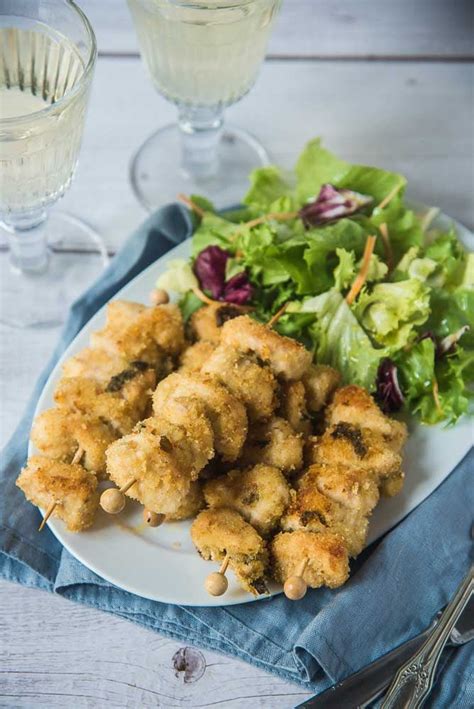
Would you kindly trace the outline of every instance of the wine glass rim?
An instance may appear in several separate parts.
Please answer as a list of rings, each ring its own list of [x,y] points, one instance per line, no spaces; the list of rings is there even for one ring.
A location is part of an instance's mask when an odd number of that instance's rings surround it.
[[[192,8],[198,10],[207,10],[211,9],[215,10],[226,9],[230,9],[258,2],[263,0],[221,0],[221,2],[215,2],[211,3],[206,0],[162,0],[165,4],[169,3],[173,5]]]
[[[0,118],[0,126],[13,125],[33,119],[36,117],[42,117],[52,112],[54,112],[60,107],[66,105],[78,94],[89,79],[94,67],[97,56],[97,43],[95,33],[89,20],[81,8],[76,4],[75,0],[62,0],[65,4],[70,6],[80,18],[86,30],[90,43],[90,48],[89,57],[83,73],[75,86],[55,102],[39,110],[23,115],[5,118]]]

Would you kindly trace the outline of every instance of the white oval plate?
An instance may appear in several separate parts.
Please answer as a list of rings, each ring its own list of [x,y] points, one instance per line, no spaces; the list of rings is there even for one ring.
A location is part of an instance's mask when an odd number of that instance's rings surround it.
[[[93,528],[79,534],[69,533],[59,519],[51,518],[48,523],[51,530],[68,551],[88,568],[108,581],[125,590],[146,598],[166,603],[191,606],[218,606],[249,602],[257,599],[242,590],[229,571],[229,590],[220,599],[209,596],[203,586],[206,576],[218,566],[202,560],[194,548],[189,535],[190,521],[168,523],[156,529],[147,528],[143,525],[140,505],[129,501],[124,512],[116,517],[107,515],[100,510]],[[472,430],[470,421],[464,419],[453,428],[427,427],[411,422],[410,435],[404,454],[405,484],[403,492],[394,498],[382,500],[372,515],[368,543],[373,542],[389,530],[432,493],[457,465],[472,445]],[[156,280],[170,259],[188,257],[190,252],[190,242],[184,242],[154,263],[121,290],[115,297],[146,303]],[[90,333],[102,327],[105,320],[105,312],[103,307],[86,325],[70,345],[56,366],[46,384],[38,403],[35,416],[53,405],[53,391],[60,377],[62,362],[88,345]],[[463,226],[455,222],[461,241],[472,248],[473,235]],[[443,216],[438,218],[438,225],[445,228],[454,222]],[[280,592],[280,587],[273,585],[272,594]],[[37,452],[30,443],[29,456]]]

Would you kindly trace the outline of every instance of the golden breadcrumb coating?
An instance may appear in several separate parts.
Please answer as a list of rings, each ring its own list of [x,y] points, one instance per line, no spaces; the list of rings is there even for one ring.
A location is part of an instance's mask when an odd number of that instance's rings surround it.
[[[254,421],[267,419],[273,414],[277,401],[277,382],[270,369],[266,366],[258,363],[250,355],[245,355],[232,348],[222,345],[217,347],[204,364],[201,372],[217,379],[229,389],[245,406],[250,421]]]
[[[284,531],[292,531],[303,530],[313,532],[331,531],[339,534],[344,539],[350,556],[357,556],[364,548],[367,536],[368,522],[367,518],[358,510],[346,507],[324,495],[307,478],[300,485],[292,503],[281,521],[281,526]]]
[[[160,440],[160,446],[164,448],[168,447],[172,450],[180,469],[187,472],[193,480],[197,478],[202,469],[213,455],[212,436],[209,425],[204,429],[206,435],[202,437],[196,437],[196,432],[201,433],[200,425],[201,419],[187,421],[185,425],[174,423],[165,416],[155,416],[138,423],[133,432],[138,433],[145,431],[153,435]]]
[[[356,468],[371,472],[377,480],[399,473],[401,462],[401,456],[388,445],[381,434],[344,422],[340,422],[326,430],[324,434],[317,439],[312,451],[313,462],[325,464],[329,466],[342,464],[348,468]]]
[[[294,532],[284,532],[277,535],[271,543],[270,551],[274,577],[279,583],[284,583],[289,577],[300,574],[300,569],[303,562],[307,562],[302,576],[310,588],[317,588],[324,585],[333,588],[341,586],[349,578],[349,566],[346,546],[340,535],[330,532],[324,532],[318,533],[306,531],[296,531]]]
[[[180,371],[193,372],[199,372],[204,364],[209,358],[214,351],[216,346],[215,343],[204,340],[200,340],[188,347],[181,353],[180,360]]]
[[[311,465],[304,473],[298,482],[298,486],[313,486],[329,498],[344,506],[364,514],[369,514],[375,507],[379,500],[379,491],[378,486],[371,473],[366,470],[355,468],[347,468],[342,464],[329,466],[317,464]]]
[[[103,329],[93,333],[90,339],[91,347],[104,350],[115,356],[120,356],[129,361],[138,360],[153,362],[159,359],[160,353],[164,352],[169,355],[177,355],[184,347],[184,328],[181,314],[178,306],[174,304],[168,304],[151,307],[147,307],[121,301],[115,301],[109,305],[107,312],[107,322]]]
[[[306,404],[306,393],[304,385],[302,381],[295,381],[293,382],[286,382],[282,384],[280,391],[280,407],[278,412],[281,417],[288,421],[295,431],[306,436],[310,435],[311,431],[311,423]]]
[[[114,376],[127,369],[128,365],[128,361],[124,358],[118,355],[114,356],[106,351],[89,347],[86,347],[77,354],[65,360],[62,366],[63,377],[85,377],[97,380],[100,383],[105,384]]]
[[[79,461],[87,470],[91,470],[100,476],[105,474],[106,467],[105,452],[107,448],[117,437],[109,427],[99,419],[87,414],[73,413],[60,408],[44,410],[34,421],[31,433],[31,440],[41,453],[47,457],[60,460],[64,462],[70,462],[79,448],[84,450],[83,456]]]
[[[190,471],[180,466],[181,460],[178,452],[168,439],[164,442],[161,437],[154,435],[146,430],[136,433],[132,433],[114,442],[107,450],[107,471],[111,480],[120,488],[133,479],[137,480],[125,494],[138,501],[148,509],[154,512],[169,515],[175,514],[189,492],[191,481]]]
[[[186,431],[188,442],[191,447],[194,460],[194,464],[197,469],[202,470],[215,455],[214,444],[214,435],[212,425],[206,413],[206,408],[199,400],[192,397],[186,398],[181,398],[177,397],[168,400],[162,412],[162,416],[166,418],[169,422],[182,426]]]
[[[176,510],[172,514],[168,514],[165,521],[178,521],[194,517],[204,508],[205,504],[201,482],[197,480],[191,483],[190,489]]]
[[[67,411],[88,414],[101,419],[108,424],[120,435],[130,432],[135,424],[144,416],[149,405],[149,398],[145,396],[143,402],[134,406],[127,401],[118,393],[104,391],[103,387],[93,380],[80,377],[72,377],[59,381],[54,394],[55,403],[61,408]]]
[[[308,409],[312,412],[318,412],[327,405],[339,384],[340,384],[341,376],[339,372],[328,365],[316,364],[312,364],[304,374],[302,380],[306,390],[307,402]]]
[[[260,464],[245,470],[232,470],[227,474],[209,481],[204,485],[204,496],[207,504],[211,507],[226,507],[235,510],[263,536],[267,536],[278,524],[290,501],[290,488],[285,478],[279,469],[271,466]]]
[[[402,489],[404,484],[405,472],[400,471],[394,474],[387,478],[382,480],[380,486],[380,490],[382,495],[386,497],[391,497],[397,495]]]
[[[301,344],[295,340],[281,335],[270,328],[257,322],[248,316],[244,315],[228,321],[222,326],[221,335],[221,343],[243,352],[255,352],[264,362],[268,362],[275,375],[280,376],[285,380],[296,380],[301,378],[311,365],[312,354]]]
[[[198,400],[204,405],[206,415],[211,423],[214,435],[214,447],[224,460],[233,461],[239,457],[247,434],[247,417],[244,405],[225,387],[215,380],[198,373],[188,374],[184,372],[175,372],[159,383],[153,396],[153,406],[155,414],[159,415],[166,410],[171,399],[191,397]]]
[[[330,425],[346,422],[367,429],[380,434],[398,453],[405,442],[407,435],[406,425],[385,415],[376,404],[372,396],[364,389],[355,385],[350,385],[338,389],[334,396],[333,400],[326,413],[327,420]]]
[[[300,470],[303,463],[303,440],[300,434],[297,434],[287,421],[279,417],[272,417],[269,421],[256,424],[250,429],[248,438],[238,462],[242,466],[254,465],[258,463],[262,463],[279,468],[286,474]]]
[[[192,338],[199,340],[206,340],[215,344],[219,343],[222,325],[228,320],[240,316],[244,310],[236,305],[225,303],[215,303],[215,304],[204,306],[194,312],[190,319],[190,327]]]
[[[204,510],[198,514],[191,527],[191,538],[201,556],[206,560],[221,562],[228,553],[230,567],[234,572],[244,590],[254,594],[266,592],[265,575],[268,559],[268,555],[265,542],[251,525],[246,522],[236,511],[224,508]]]
[[[99,502],[99,494],[97,490],[97,477],[91,472],[86,470],[80,465],[71,465],[42,456],[32,456],[28,461],[26,466],[21,472],[16,482],[17,486],[21,489],[29,501],[45,510],[54,502],[57,503],[52,515],[64,521],[69,531],[78,532],[90,527],[93,523]]]

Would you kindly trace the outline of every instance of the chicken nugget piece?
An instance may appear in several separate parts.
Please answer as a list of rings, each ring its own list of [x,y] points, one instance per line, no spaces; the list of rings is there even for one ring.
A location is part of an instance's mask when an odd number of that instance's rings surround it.
[[[167,515],[166,521],[178,521],[194,517],[204,508],[205,504],[202,488],[202,485],[200,481],[193,481],[188,492],[176,510],[171,514]]]
[[[318,364],[312,364],[304,374],[302,379],[306,392],[308,410],[314,413],[318,412],[327,405],[340,382],[341,376],[339,372],[328,365]]]
[[[29,501],[45,510],[53,503],[57,503],[51,516],[57,517],[65,522],[68,530],[72,532],[78,532],[92,526],[99,503],[99,494],[97,490],[97,478],[92,472],[85,470],[81,465],[71,465],[42,456],[32,456],[18,477],[16,484],[23,492]]]
[[[226,304],[215,303],[215,304],[204,306],[195,311],[190,319],[190,330],[193,338],[199,340],[205,340],[217,344],[219,343],[222,325],[228,320],[242,315],[243,309],[236,305],[226,303]]]
[[[305,436],[309,436],[311,432],[311,423],[306,404],[306,393],[304,385],[302,381],[295,381],[293,382],[286,382],[282,384],[280,392],[280,400],[279,415],[290,423],[290,424],[295,431]]]
[[[44,411],[34,421],[31,434],[31,440],[41,453],[47,457],[69,463],[79,449],[83,449],[83,456],[80,461],[83,467],[94,472],[99,476],[104,476],[106,469],[105,452],[107,448],[117,437],[109,427],[99,419],[87,414],[77,414],[58,408]]]
[[[311,480],[307,478],[299,488],[293,502],[281,521],[282,530],[290,532],[300,530],[315,532],[322,532],[329,531],[337,533],[344,539],[350,556],[355,557],[363,550],[366,542],[368,526],[368,518],[358,510],[345,507],[320,492],[315,485],[311,484]]]
[[[180,357],[180,371],[193,372],[199,372],[204,364],[209,358],[214,351],[216,346],[215,343],[205,340],[198,340],[198,341],[184,350]]]
[[[326,430],[323,436],[319,437],[312,450],[312,457],[314,462],[332,466],[341,464],[347,467],[371,472],[377,482],[392,475],[400,473],[401,456],[388,445],[381,434],[344,422],[340,422]]]
[[[114,356],[120,356],[129,361],[140,360],[152,363],[158,360],[161,352],[173,356],[178,354],[184,347],[184,327],[179,307],[174,304],[161,305],[148,308],[137,304],[127,304],[134,306],[124,308],[122,300],[119,308],[121,313],[119,318],[116,313],[117,305],[112,303],[108,311],[107,323],[103,329],[92,333],[90,340],[92,348],[103,350]]]
[[[111,426],[118,436],[130,432],[135,424],[143,417],[148,401],[144,401],[140,406],[133,406],[119,394],[104,391],[102,386],[93,380],[80,377],[73,377],[60,380],[57,386],[54,395],[55,402],[61,409],[72,412],[78,412],[91,415],[104,421]]]
[[[380,486],[380,490],[382,495],[386,497],[392,497],[398,494],[402,490],[404,483],[405,473],[401,471],[398,472],[382,480]]]
[[[330,466],[314,464],[306,470],[298,482],[298,487],[314,487],[332,500],[346,507],[367,515],[375,508],[379,500],[379,489],[371,473],[366,470],[355,468],[346,468],[343,464]]]
[[[302,344],[293,339],[280,335],[274,330],[244,315],[228,321],[223,325],[221,332],[221,343],[234,348],[242,352],[255,352],[264,362],[268,362],[274,374],[285,380],[296,380],[301,378],[311,365],[312,355]]]
[[[341,536],[329,531],[318,533],[307,531],[297,531],[293,532],[284,532],[277,535],[271,543],[270,551],[275,580],[283,584],[289,577],[300,574],[301,563],[307,562],[302,575],[309,588],[317,588],[323,586],[334,588],[343,585],[349,576],[349,562],[347,550],[345,543]]]
[[[333,400],[326,413],[328,424],[333,425],[344,422],[379,433],[398,453],[407,439],[407,430],[406,425],[385,415],[377,405],[372,397],[364,388],[354,385],[349,385],[336,390]]]
[[[137,500],[148,509],[154,512],[170,516],[176,513],[190,489],[191,479],[189,469],[181,468],[179,458],[169,441],[163,445],[162,439],[146,430],[136,433],[132,433],[114,442],[107,450],[107,471],[111,479],[121,488],[135,478],[136,481],[125,494],[131,498]]]
[[[266,422],[259,423],[252,427],[238,463],[244,467],[261,463],[279,468],[286,474],[300,470],[303,463],[303,440],[300,434],[296,433],[289,423],[283,419],[275,416]]]
[[[227,474],[207,482],[204,487],[204,497],[209,507],[225,507],[235,510],[263,536],[267,536],[278,524],[290,502],[290,488],[285,478],[279,469],[275,467],[260,464],[245,470],[233,470]]]
[[[274,412],[277,401],[277,381],[269,368],[262,363],[257,363],[251,356],[242,354],[235,349],[221,345],[217,347],[202,367],[202,372],[217,379],[228,388],[230,392],[244,404],[250,421],[267,420]]]
[[[215,454],[214,445],[214,435],[212,426],[210,421],[206,414],[206,408],[199,400],[191,397],[187,398],[170,398],[162,410],[162,417],[166,418],[168,422],[182,426],[186,430],[187,442],[191,449],[195,468],[200,471],[212,460]]]
[[[161,447],[172,452],[180,469],[187,472],[192,480],[197,478],[201,470],[207,463],[212,452],[212,434],[202,441],[196,439],[189,435],[189,431],[194,422],[189,421],[189,426],[184,426],[170,421],[164,416],[153,416],[141,422],[134,428],[134,433],[148,432],[158,439]]]
[[[139,315],[143,313],[146,309],[145,304],[118,299],[108,303],[106,310],[106,326],[117,331],[123,330],[129,325],[137,319]]]
[[[115,356],[103,350],[88,347],[81,350],[78,354],[66,359],[62,366],[63,377],[84,377],[93,379],[103,384],[108,383],[111,378],[128,368],[128,361],[124,358],[118,355]]]
[[[126,368],[110,378],[105,387],[104,392],[118,394],[137,410],[137,415],[140,416],[144,415],[149,405],[150,399],[157,382],[157,374],[160,370],[160,376],[166,376],[171,371],[171,367],[169,359],[164,357],[156,367],[140,360],[136,360],[129,363]]]
[[[153,406],[156,416],[165,410],[170,400],[178,398],[191,398],[199,400],[204,406],[206,415],[210,422],[213,429],[215,450],[222,456],[224,460],[233,461],[239,457],[246,437],[248,428],[246,411],[242,403],[225,387],[215,380],[200,374],[190,374],[175,372],[159,383],[153,396]]]
[[[221,562],[228,554],[230,567],[234,572],[242,587],[247,591],[255,595],[267,592],[265,576],[268,559],[267,549],[264,541],[253,527],[244,520],[240,514],[233,510],[224,508],[204,510],[198,514],[191,527],[191,538],[201,556],[206,560]]]

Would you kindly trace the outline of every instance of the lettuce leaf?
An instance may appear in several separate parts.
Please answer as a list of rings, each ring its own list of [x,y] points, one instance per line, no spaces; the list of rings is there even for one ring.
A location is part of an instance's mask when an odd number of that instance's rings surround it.
[[[291,211],[293,206],[292,187],[283,175],[280,169],[274,166],[263,167],[253,171],[250,176],[251,187],[244,198],[243,202],[257,212],[286,211]],[[274,209],[274,204],[283,198],[288,198],[287,203],[279,206],[287,209]]]
[[[470,395],[467,384],[474,367],[474,352],[468,352],[458,346],[453,354],[436,359],[436,349],[432,340],[428,338],[417,343],[407,352],[401,351],[396,361],[400,383],[404,394],[406,406],[414,413],[418,413],[423,423],[432,424],[444,421],[449,425],[455,423],[458,418],[469,412]],[[438,391],[436,400],[433,382],[437,383]]]
[[[430,313],[430,290],[416,278],[394,283],[380,283],[374,286],[371,292],[364,290],[357,300],[354,306],[354,311],[359,321],[377,343],[394,351],[406,345],[413,336],[415,328],[426,322]]]
[[[374,389],[377,372],[380,362],[387,354],[386,349],[375,349],[339,291],[333,289],[316,297],[307,299],[302,305],[300,313],[313,313],[317,316],[315,323],[309,327],[309,331],[312,336],[317,362],[330,364],[342,373],[344,382],[356,384],[365,387],[370,391]]]
[[[183,294],[199,285],[198,281],[194,273],[188,260],[182,259],[174,259],[167,262],[167,270],[156,280],[156,287],[169,291],[173,291],[177,293]]]

